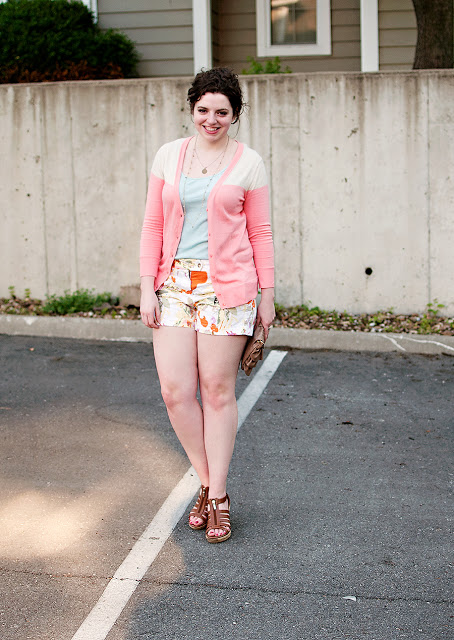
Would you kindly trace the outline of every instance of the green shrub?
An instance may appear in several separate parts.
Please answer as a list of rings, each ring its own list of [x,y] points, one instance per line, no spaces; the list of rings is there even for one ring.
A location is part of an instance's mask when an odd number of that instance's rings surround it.
[[[26,82],[130,77],[136,75],[138,56],[133,42],[124,35],[113,30],[102,31],[96,23],[90,10],[81,1],[55,0],[8,0],[0,5],[0,82]]]
[[[63,315],[81,312],[87,312],[100,307],[104,304],[110,305],[114,305],[118,304],[118,299],[109,293],[96,294],[91,290],[81,289],[71,293],[66,290],[64,295],[60,296],[53,295],[47,296],[45,304],[42,307],[42,313],[47,314]]]
[[[259,74],[267,74],[290,73],[292,72],[288,66],[282,71],[281,66],[280,58],[276,57],[272,60],[264,61],[264,65],[251,56],[247,56],[247,60],[250,65],[248,69],[243,69],[242,74],[252,75]]]

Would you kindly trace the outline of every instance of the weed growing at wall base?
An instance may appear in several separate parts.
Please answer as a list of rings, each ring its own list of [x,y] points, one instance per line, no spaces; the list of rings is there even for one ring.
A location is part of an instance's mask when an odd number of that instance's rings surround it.
[[[10,298],[0,298],[0,312],[12,315],[52,315],[97,314],[102,316],[108,313],[112,316],[115,310],[120,311],[118,297],[108,292],[95,294],[94,290],[80,289],[73,292],[67,291],[62,295],[48,295],[44,301],[32,298],[30,289],[25,289],[24,298],[19,298],[16,294],[14,286],[9,287]]]
[[[247,60],[249,64],[249,69],[242,69],[242,74],[246,75],[265,74],[272,74],[291,73],[292,71],[288,65],[283,70],[281,67],[281,62],[279,57],[275,57],[274,59],[261,62],[257,61],[254,57],[248,55]]]
[[[52,295],[46,297],[46,301],[42,308],[43,313],[49,315],[68,315],[80,312],[86,312],[98,309],[106,308],[119,303],[118,299],[109,293],[95,294],[93,290],[83,289],[79,289],[72,293],[65,291],[64,295],[60,296]]]
[[[274,325],[292,328],[314,329],[379,333],[400,333],[454,335],[454,318],[438,316],[438,312],[445,306],[435,301],[427,305],[426,310],[423,314],[396,314],[393,309],[367,314],[351,314],[346,311],[340,312],[334,310],[330,311],[323,310],[318,307],[310,307],[306,305],[302,305],[286,308],[276,304],[276,317]]]

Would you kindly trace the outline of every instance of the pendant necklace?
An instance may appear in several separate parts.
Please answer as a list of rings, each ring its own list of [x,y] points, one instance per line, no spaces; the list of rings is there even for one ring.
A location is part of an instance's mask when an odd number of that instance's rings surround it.
[[[207,195],[210,186],[214,176],[218,173],[221,166],[231,138],[228,138],[227,143],[221,155],[216,160],[221,157],[220,161],[215,172],[211,175],[204,192],[200,209],[199,213],[193,221],[189,223],[192,229],[195,227],[196,223],[202,214],[205,206],[206,205]],[[182,205],[183,211],[185,218],[187,213],[186,206],[185,198],[186,188],[186,183],[190,172],[192,167],[192,163],[194,156],[196,153],[194,144],[194,148],[191,157],[188,173],[184,175],[184,179]]]
[[[197,145],[198,135],[195,141],[194,148],[195,154],[199,162],[202,167],[202,174],[206,174],[209,167],[216,162],[221,155],[224,156],[227,147],[230,139],[228,138],[227,144],[223,151],[211,162],[209,164],[205,165],[201,162],[200,158],[197,152],[196,145]]]

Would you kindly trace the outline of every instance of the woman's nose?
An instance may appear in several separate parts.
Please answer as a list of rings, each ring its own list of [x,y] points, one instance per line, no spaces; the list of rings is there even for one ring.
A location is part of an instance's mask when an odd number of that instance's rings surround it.
[[[209,123],[215,123],[216,121],[216,117],[214,113],[209,113],[207,119]]]

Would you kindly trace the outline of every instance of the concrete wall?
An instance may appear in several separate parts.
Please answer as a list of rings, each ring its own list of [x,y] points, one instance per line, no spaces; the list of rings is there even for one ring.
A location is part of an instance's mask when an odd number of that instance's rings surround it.
[[[250,108],[242,120],[238,137],[259,151],[267,164],[272,190],[272,215],[275,238],[277,277],[277,300],[284,305],[308,302],[325,308],[370,311],[392,307],[401,312],[422,311],[435,297],[454,314],[454,187],[452,176],[454,157],[454,121],[451,108],[454,96],[453,70],[375,74],[303,74],[245,77],[242,81]],[[149,171],[155,150],[164,142],[192,132],[185,102],[188,78],[0,86],[0,252],[1,258],[0,295],[5,296],[12,284],[20,295],[27,286],[35,297],[81,287],[119,292],[121,286],[138,283],[138,245]]]

